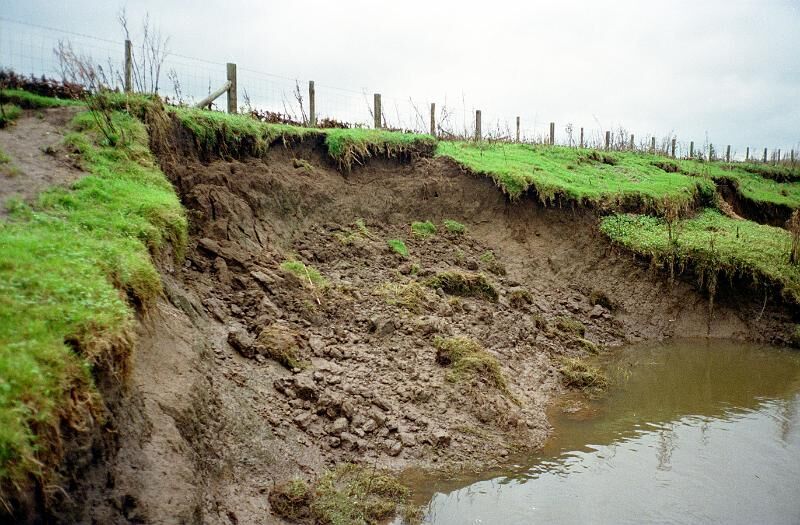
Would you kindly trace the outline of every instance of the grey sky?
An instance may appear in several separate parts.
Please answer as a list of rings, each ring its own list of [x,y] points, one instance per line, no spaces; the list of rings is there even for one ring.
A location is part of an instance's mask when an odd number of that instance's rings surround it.
[[[719,146],[729,143],[742,155],[746,146],[788,149],[800,145],[800,1],[712,1],[620,2],[578,1],[569,2],[453,1],[441,2],[409,0],[388,3],[360,0],[314,1],[229,1],[202,9],[195,0],[128,1],[125,5],[134,23],[147,11],[171,40],[170,48],[177,53],[218,62],[235,61],[240,67],[369,93],[380,92],[389,98],[450,105],[461,113],[479,107],[490,124],[522,115],[524,128],[542,134],[550,120],[555,121],[562,137],[565,123],[594,130],[623,126],[638,136],[677,134],[679,141],[703,143],[706,137]],[[0,16],[118,40],[122,37],[115,17],[123,3],[91,1],[0,0]],[[12,39],[19,26],[0,22],[5,39]],[[355,93],[341,94],[355,104],[361,103]]]

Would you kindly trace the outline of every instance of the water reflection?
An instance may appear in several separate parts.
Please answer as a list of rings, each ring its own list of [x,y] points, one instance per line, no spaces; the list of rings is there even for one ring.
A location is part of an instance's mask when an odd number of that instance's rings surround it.
[[[800,354],[789,350],[719,341],[675,341],[665,344],[627,348],[605,364],[617,376],[618,384],[605,399],[587,403],[582,410],[565,413],[557,408],[551,415],[555,434],[528,463],[485,480],[425,480],[417,488],[430,497],[426,522],[440,524],[487,523],[633,523],[637,522],[694,523],[800,523]]]

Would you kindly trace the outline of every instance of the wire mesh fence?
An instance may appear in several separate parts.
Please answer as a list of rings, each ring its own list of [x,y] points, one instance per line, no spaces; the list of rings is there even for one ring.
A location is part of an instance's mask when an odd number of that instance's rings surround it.
[[[673,131],[662,136],[632,135],[622,127],[615,130],[604,130],[598,126],[582,127],[569,123],[556,126],[535,114],[505,115],[483,110],[480,124],[475,113],[479,108],[463,94],[457,99],[382,94],[380,125],[384,128],[421,133],[434,132],[439,138],[468,140],[476,137],[476,128],[480,126],[480,139],[492,141],[513,141],[534,144],[554,144],[601,149],[644,151],[679,157],[727,158],[727,149],[716,147],[707,140],[695,143],[678,139]],[[125,42],[0,17],[0,68],[22,74],[64,80],[65,72],[57,52],[61,46],[69,46],[76,54],[103,72],[106,85],[113,89],[124,89]],[[309,123],[309,79],[292,78],[239,66],[237,73],[239,111],[277,114],[290,122]],[[156,92],[174,104],[194,105],[224,84],[227,80],[225,63],[168,51],[161,56],[160,70],[155,82],[134,82],[134,90]],[[376,123],[373,90],[345,88],[316,83],[315,88],[316,123],[343,124],[359,127],[372,127]],[[763,151],[749,148],[744,152],[731,150],[730,160],[764,160]],[[798,160],[794,149],[767,151],[766,161]],[[132,45],[134,65],[149,52],[143,43]],[[211,104],[212,109],[225,110],[224,104],[219,99]]]

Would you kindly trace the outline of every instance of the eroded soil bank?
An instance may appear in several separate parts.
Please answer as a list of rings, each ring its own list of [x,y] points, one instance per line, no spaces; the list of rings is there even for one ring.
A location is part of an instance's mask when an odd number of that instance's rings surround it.
[[[103,467],[104,476],[87,477],[80,519],[105,523],[282,523],[271,511],[267,495],[276,484],[296,477],[311,479],[335,464],[352,461],[397,471],[409,467],[455,470],[487,468],[509,455],[541,446],[550,429],[544,411],[554,395],[563,390],[558,371],[560,357],[585,355],[603,347],[673,335],[775,340],[789,318],[777,307],[721,287],[711,314],[708,301],[691,283],[679,278],[674,283],[609,245],[596,230],[596,217],[587,210],[547,209],[526,198],[510,203],[488,179],[465,173],[444,159],[418,158],[406,163],[377,158],[345,175],[335,169],[316,140],[272,149],[263,159],[200,159],[192,144],[177,134],[174,146],[160,151],[161,162],[189,212],[192,232],[188,253],[182,266],[165,259],[160,265],[168,296],[156,308],[143,314],[125,412],[120,417],[120,452]],[[437,361],[436,339],[469,336],[497,360],[508,388],[504,390],[479,375],[453,380],[453,369]],[[425,285],[443,271],[485,276],[498,298],[452,295],[455,290]],[[434,221],[438,231],[425,239],[410,233],[411,221]],[[289,259],[319,271],[323,281],[280,268]],[[441,224],[446,218],[462,222],[468,230],[462,235],[448,232]],[[402,257],[387,246],[387,239],[404,239],[410,256]],[[289,368],[273,358],[292,354]]]

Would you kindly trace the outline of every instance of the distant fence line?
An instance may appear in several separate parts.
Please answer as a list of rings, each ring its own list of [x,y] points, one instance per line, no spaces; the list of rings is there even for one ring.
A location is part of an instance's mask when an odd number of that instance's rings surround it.
[[[537,120],[515,116],[513,130],[506,119],[497,119],[493,127],[485,127],[483,110],[466,107],[465,100],[460,111],[452,106],[433,103],[417,104],[410,96],[408,100],[389,99],[390,107],[381,93],[373,93],[370,98],[366,92],[320,85],[311,80],[302,89],[298,80],[239,67],[234,63],[221,63],[168,52],[161,58],[167,78],[172,83],[173,97],[155,82],[155,90],[175,103],[211,107],[220,96],[226,95],[225,109],[230,113],[262,108],[308,126],[317,126],[323,118],[357,126],[427,133],[445,139],[498,141],[548,145],[557,145],[613,151],[640,151],[672,157],[733,161],[737,159],[729,144],[720,151],[708,140],[701,144],[679,142],[675,133],[659,138],[649,134],[637,142],[637,136],[621,127],[615,130],[575,128],[572,123],[566,124],[559,141],[554,121],[547,123],[546,131],[537,134]],[[57,67],[54,50],[66,40],[72,45],[76,43],[81,54],[104,68],[111,87],[131,92],[145,90],[135,77],[136,48],[130,38],[120,42],[0,17],[0,23],[14,24],[29,29],[28,33],[12,39],[8,30],[0,31],[0,68],[13,70],[19,73],[63,78],[64,72]],[[743,161],[796,164],[798,153],[794,147],[782,152],[780,148],[758,150],[747,147]],[[325,93],[322,113],[318,94],[321,87]],[[533,128],[522,126],[533,120]],[[400,105],[405,105],[403,117]],[[390,114],[393,103],[395,115]]]

